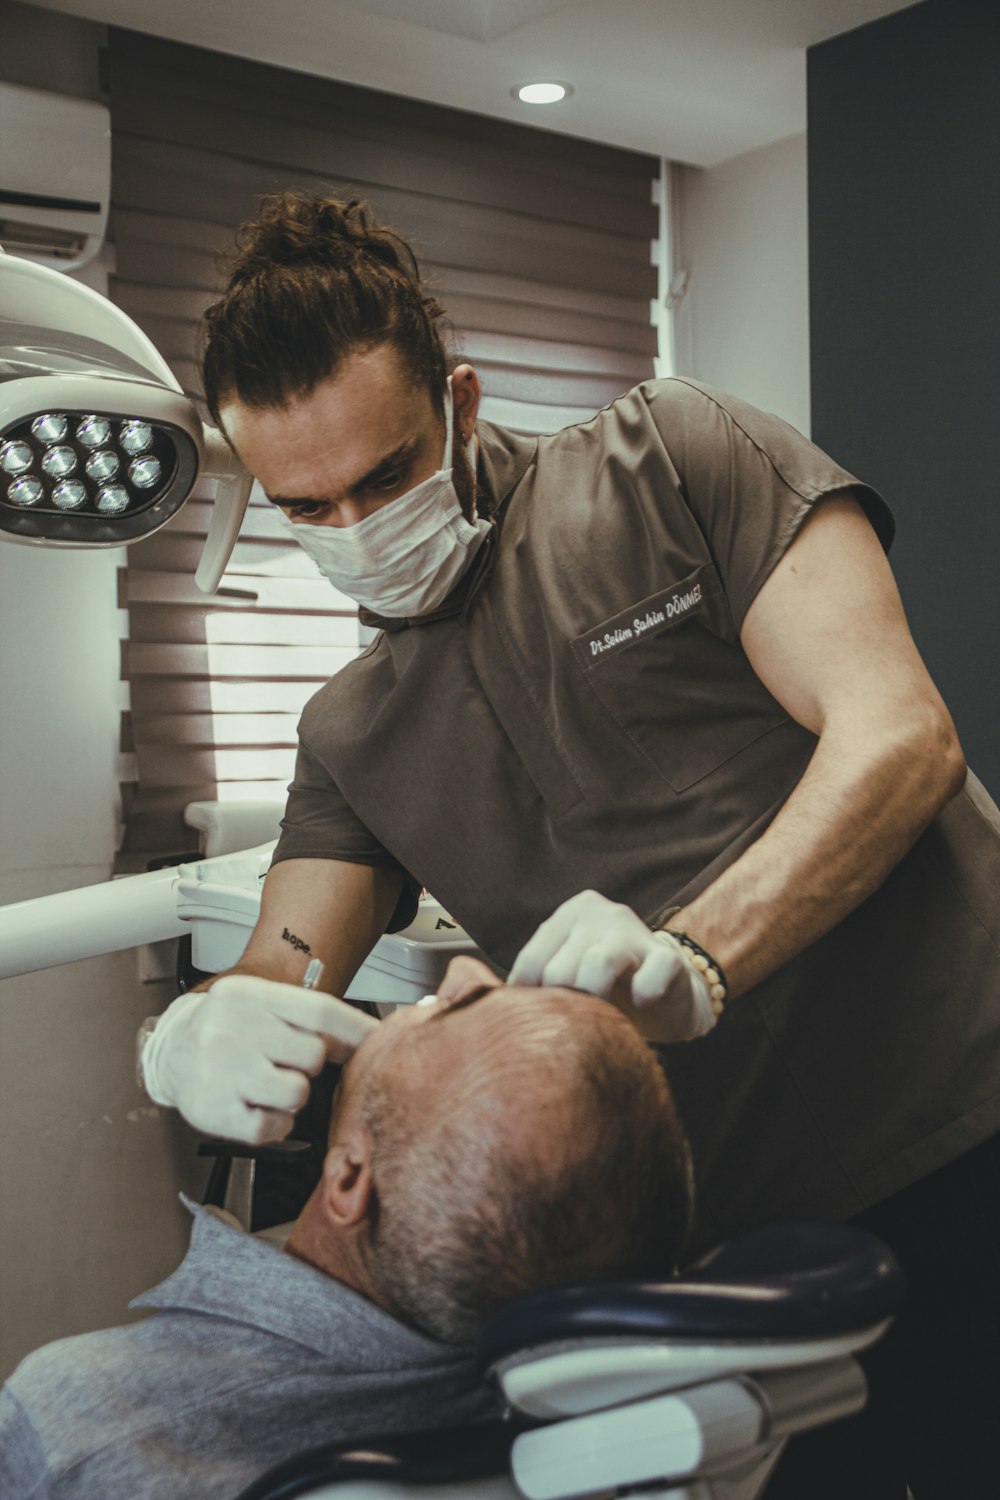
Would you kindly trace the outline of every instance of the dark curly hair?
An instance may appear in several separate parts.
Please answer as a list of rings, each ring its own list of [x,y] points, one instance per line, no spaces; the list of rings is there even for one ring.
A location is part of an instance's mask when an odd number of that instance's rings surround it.
[[[220,425],[219,406],[232,395],[251,408],[282,407],[291,399],[309,394],[318,383],[333,373],[346,355],[365,352],[387,342],[397,349],[411,378],[428,388],[435,405],[442,405],[449,366],[442,333],[443,308],[425,288],[413,251],[400,235],[375,221],[367,204],[286,191],[263,197],[257,217],[240,225],[224,293],[205,313],[200,342],[203,389],[213,420]]]

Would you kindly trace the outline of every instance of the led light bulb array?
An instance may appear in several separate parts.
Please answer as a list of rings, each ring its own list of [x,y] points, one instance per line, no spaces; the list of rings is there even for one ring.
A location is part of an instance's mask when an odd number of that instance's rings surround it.
[[[94,413],[66,413],[49,411],[23,423],[0,438],[0,501],[14,508],[62,512],[93,512],[107,516],[142,510],[155,503],[171,483],[177,464],[176,446],[167,432],[153,424],[137,419],[113,419]]]

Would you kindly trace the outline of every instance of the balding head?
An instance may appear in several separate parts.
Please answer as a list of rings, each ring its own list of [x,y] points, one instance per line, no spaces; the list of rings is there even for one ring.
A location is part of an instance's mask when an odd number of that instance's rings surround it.
[[[691,1210],[688,1153],[660,1065],[630,1023],[607,1003],[571,990],[502,987],[481,965],[444,1000],[392,1016],[366,1041],[348,1068],[331,1133],[332,1155],[345,1132],[368,1138],[371,1198],[355,1244],[369,1294],[406,1321],[449,1343],[468,1343],[489,1314],[512,1297],[544,1286],[637,1276],[663,1278],[673,1270]]]

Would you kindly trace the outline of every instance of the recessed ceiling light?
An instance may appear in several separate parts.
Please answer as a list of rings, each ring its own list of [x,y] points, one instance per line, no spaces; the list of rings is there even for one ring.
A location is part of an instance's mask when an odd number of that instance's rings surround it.
[[[531,104],[549,104],[559,102],[571,94],[572,90],[571,86],[554,82],[539,82],[522,85],[512,91],[515,97],[523,102]]]

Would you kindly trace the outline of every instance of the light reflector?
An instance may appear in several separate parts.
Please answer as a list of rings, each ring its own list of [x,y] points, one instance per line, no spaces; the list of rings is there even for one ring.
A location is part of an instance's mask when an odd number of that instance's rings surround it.
[[[137,487],[143,489],[148,489],[159,483],[161,468],[159,461],[154,457],[148,455],[133,461],[129,466],[128,475],[131,482]]]
[[[122,484],[113,483],[102,486],[97,492],[96,501],[97,510],[103,514],[119,514],[128,508],[130,501],[129,490]]]
[[[14,475],[21,474],[31,467],[33,460],[33,453],[31,447],[25,442],[16,440],[3,444],[0,448],[0,466],[6,473]]]
[[[87,476],[96,481],[101,482],[114,477],[118,472],[120,465],[119,455],[111,449],[100,449],[89,456],[85,465]]]
[[[11,503],[18,506],[32,506],[38,504],[44,495],[44,484],[34,475],[25,475],[13,481],[8,488],[7,495]]]
[[[77,456],[75,450],[68,446],[56,446],[46,449],[41,459],[41,466],[44,472],[54,479],[62,479],[74,472],[77,465]]]
[[[32,424],[31,429],[32,435],[45,444],[61,442],[66,436],[68,429],[68,422],[66,417],[61,414],[50,413],[37,417]]]
[[[80,421],[76,430],[76,439],[86,447],[95,449],[103,447],[109,441],[111,433],[111,424],[107,419],[94,415],[86,415]]]
[[[153,432],[151,426],[147,423],[135,421],[129,421],[122,424],[120,436],[121,447],[129,454],[136,455],[150,448],[153,443]]]
[[[87,488],[80,480],[70,479],[55,486],[52,495],[52,500],[55,506],[62,510],[74,510],[85,504],[87,497]]]
[[[0,473],[32,481],[15,492],[0,487],[0,512],[5,504],[21,510],[30,505],[37,514],[72,511],[87,515],[136,515],[157,504],[173,482],[178,463],[178,448],[172,436],[160,425],[135,418],[114,418],[95,413],[69,413],[44,412],[0,433]],[[66,436],[59,442],[50,441],[61,430]]]

